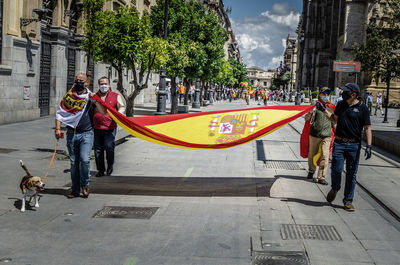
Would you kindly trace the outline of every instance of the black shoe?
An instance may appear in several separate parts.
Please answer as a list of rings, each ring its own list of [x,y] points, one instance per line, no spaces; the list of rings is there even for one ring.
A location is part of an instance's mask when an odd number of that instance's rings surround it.
[[[309,172],[307,176],[307,179],[313,179],[313,177],[314,173]]]
[[[104,172],[100,171],[98,171],[95,176],[96,177],[100,177],[104,176]]]
[[[320,184],[324,185],[328,185],[328,182],[324,179],[319,179],[317,182]]]
[[[336,191],[332,189],[331,189],[329,193],[327,195],[327,201],[331,203],[335,198],[337,193],[337,191]]]
[[[113,166],[112,165],[108,167],[106,173],[108,176],[112,174],[113,170]]]

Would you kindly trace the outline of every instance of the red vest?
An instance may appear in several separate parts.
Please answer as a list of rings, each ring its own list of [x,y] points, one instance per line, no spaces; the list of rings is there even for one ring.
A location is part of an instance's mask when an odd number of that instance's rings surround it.
[[[116,124],[108,113],[105,115],[100,114],[97,110],[96,108],[94,111],[93,122],[93,124],[95,129],[106,130],[112,130],[116,128],[117,128],[117,124]],[[112,107],[117,110],[117,100],[118,94],[114,92],[110,91],[109,91],[106,96],[105,100],[104,101]],[[100,97],[99,93],[96,94]]]

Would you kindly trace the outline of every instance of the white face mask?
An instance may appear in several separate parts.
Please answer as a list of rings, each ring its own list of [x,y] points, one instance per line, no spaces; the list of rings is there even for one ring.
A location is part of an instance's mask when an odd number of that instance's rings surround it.
[[[104,93],[108,92],[109,90],[109,86],[105,85],[102,85],[99,87],[101,92]]]

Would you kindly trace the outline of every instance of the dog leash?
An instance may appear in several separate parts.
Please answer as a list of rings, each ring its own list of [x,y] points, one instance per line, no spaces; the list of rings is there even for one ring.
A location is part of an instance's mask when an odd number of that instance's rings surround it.
[[[44,183],[47,177],[53,162],[55,157],[56,152],[58,147],[59,139],[57,139],[56,146],[53,153],[49,166],[44,178],[43,178],[42,182]]]

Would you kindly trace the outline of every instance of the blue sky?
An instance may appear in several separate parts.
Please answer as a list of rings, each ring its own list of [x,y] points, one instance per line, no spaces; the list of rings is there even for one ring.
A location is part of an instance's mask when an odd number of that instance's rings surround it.
[[[278,67],[281,60],[284,49],[284,44],[286,39],[289,34],[294,36],[302,9],[302,0],[285,0],[281,1],[273,0],[223,0],[225,8],[231,7],[232,11],[230,17],[233,30],[236,36],[244,63],[248,66],[258,66],[266,70]]]

